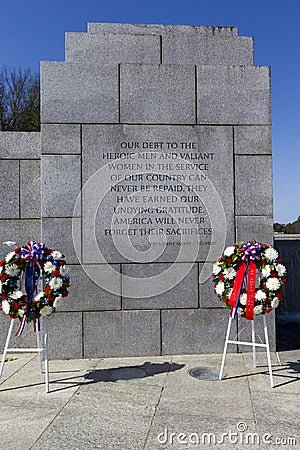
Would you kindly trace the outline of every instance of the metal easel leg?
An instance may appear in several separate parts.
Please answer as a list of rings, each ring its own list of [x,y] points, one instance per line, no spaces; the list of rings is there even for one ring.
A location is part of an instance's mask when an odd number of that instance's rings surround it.
[[[39,351],[38,352],[39,367],[40,367],[41,374],[43,374],[42,358],[41,351],[41,347],[40,330],[40,325],[41,324],[37,323],[36,333],[37,341],[37,347]],[[38,320],[39,322],[39,319]]]
[[[2,357],[2,360],[0,368],[0,380],[2,375],[5,361],[8,347],[9,347],[9,344],[11,336],[14,323],[14,319],[11,319],[11,322],[8,333],[5,345]]]
[[[265,340],[267,355],[269,370],[270,380],[270,384],[272,388],[274,387],[272,370],[271,359],[270,351],[268,334],[267,327],[266,318],[264,314],[263,319],[264,330],[265,336]]]
[[[223,353],[222,361],[219,376],[219,380],[222,380],[224,371],[225,362],[227,350],[228,343],[231,327],[232,322],[235,312],[235,308],[233,308],[232,312],[230,315],[228,325],[225,342]]]
[[[256,369],[256,354],[255,337],[255,329],[254,318],[251,322],[252,330],[252,339],[253,347],[252,345],[253,353],[253,365]]]
[[[45,390],[47,394],[49,391],[49,370],[48,351],[48,335],[47,320],[45,317],[43,320],[44,344],[44,360],[45,380]]]

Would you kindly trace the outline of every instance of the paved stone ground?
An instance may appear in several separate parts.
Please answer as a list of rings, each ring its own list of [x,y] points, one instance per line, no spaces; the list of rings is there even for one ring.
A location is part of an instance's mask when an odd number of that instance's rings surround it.
[[[16,359],[5,364],[3,377],[0,383],[0,397],[1,449],[10,450],[23,449],[43,450],[80,449],[127,450],[192,449],[300,449],[299,419],[300,393],[300,350],[271,355],[272,359],[275,388],[270,387],[265,353],[258,353],[257,367],[253,369],[251,353],[237,354],[228,354],[225,368],[226,378],[221,381],[205,381],[192,378],[188,372],[190,368],[205,367],[220,369],[221,355],[205,355],[50,361],[50,392],[46,394],[38,366],[37,358],[31,354],[16,354]]]

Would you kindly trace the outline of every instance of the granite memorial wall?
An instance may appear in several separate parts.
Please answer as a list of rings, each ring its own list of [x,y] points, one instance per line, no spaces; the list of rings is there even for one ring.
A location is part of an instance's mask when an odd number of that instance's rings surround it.
[[[211,263],[221,255],[225,246],[239,240],[255,239],[271,244],[273,232],[270,80],[270,68],[253,66],[253,38],[238,36],[236,27],[219,27],[90,23],[87,33],[66,33],[66,62],[41,62],[41,146],[36,145],[35,168],[41,163],[41,183],[32,183],[30,160],[16,152],[6,153],[2,138],[1,164],[5,167],[3,181],[13,170],[21,175],[25,169],[32,186],[24,198],[23,175],[16,177],[16,207],[8,209],[2,205],[0,226],[3,231],[3,240],[16,238],[40,239],[39,231],[26,229],[25,235],[10,228],[10,224],[20,224],[32,217],[41,228],[41,239],[47,244],[64,252],[69,263],[72,280],[71,294],[50,322],[50,351],[52,357],[89,357],[221,352],[228,318],[215,295],[210,277]],[[41,212],[31,198],[37,184],[41,187]],[[268,320],[274,346],[274,316]],[[27,332],[24,342],[33,338]]]

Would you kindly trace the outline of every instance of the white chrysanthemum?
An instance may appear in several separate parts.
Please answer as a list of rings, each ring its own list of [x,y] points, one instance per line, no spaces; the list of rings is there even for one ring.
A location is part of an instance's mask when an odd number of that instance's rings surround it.
[[[217,275],[221,270],[221,267],[217,264],[213,264],[213,274]]]
[[[247,301],[247,295],[248,294],[244,293],[240,296],[239,302],[240,304],[245,306]]]
[[[236,272],[234,268],[233,267],[229,267],[224,270],[224,274],[225,278],[231,280],[235,278],[236,274]]]
[[[238,306],[237,312],[240,316],[241,315],[243,311],[243,309],[239,307]]]
[[[44,267],[44,271],[48,273],[52,273],[53,270],[55,270],[56,266],[54,265],[49,261],[45,263]]]
[[[216,286],[216,292],[218,295],[222,295],[222,294],[224,290],[224,282],[220,281]]]
[[[227,247],[224,252],[224,255],[228,257],[232,255],[235,251],[235,247],[233,246],[229,246],[231,247]]]
[[[19,299],[23,296],[23,292],[19,290],[18,291],[14,291],[14,292],[10,294],[10,298],[15,299],[13,300],[17,300]]]
[[[276,267],[277,272],[279,276],[283,276],[286,272],[286,267],[282,264],[278,264]]]
[[[53,310],[53,308],[49,306],[45,306],[40,310],[40,314],[43,316],[47,316],[52,314]]]
[[[19,316],[21,316],[21,318],[24,314],[24,310],[20,309],[18,311]]]
[[[58,307],[62,298],[63,297],[58,297],[54,300],[53,305],[53,307],[56,308]]]
[[[274,260],[278,258],[278,252],[273,248],[269,248],[265,250],[265,254],[266,258],[268,258],[270,260]]]
[[[7,300],[3,300],[5,301],[2,301],[2,309],[5,314],[9,314],[10,310],[10,305],[8,301]]]
[[[262,269],[262,274],[263,278],[267,278],[269,277],[271,273],[271,269],[269,265],[267,265],[263,268]]]
[[[19,273],[19,269],[17,265],[13,264],[13,265],[7,267],[5,271],[8,275],[13,277],[14,276],[18,275]]]
[[[55,277],[50,280],[49,284],[52,290],[53,289],[57,289],[61,288],[63,283],[61,278],[59,277]]]
[[[58,251],[56,251],[56,250],[52,252],[52,257],[56,260],[60,260],[62,257],[62,253]]]
[[[7,254],[5,258],[5,261],[8,262],[16,255],[15,252],[11,252]]]
[[[279,289],[280,287],[280,280],[279,282],[278,278],[269,278],[266,283],[267,289],[272,290],[270,291],[275,291]]]
[[[261,290],[258,290],[255,295],[255,299],[259,301],[262,301],[266,299],[266,293]]]
[[[60,268],[60,272],[61,276],[65,276],[68,275],[68,268],[65,266],[61,266]]]
[[[271,303],[272,308],[274,309],[278,307],[279,303],[279,299],[276,297],[275,296]]]
[[[263,311],[263,307],[262,305],[258,305],[254,307],[254,314],[257,315],[261,314]]]
[[[34,300],[35,302],[39,302],[44,296],[44,292],[41,292],[35,296]]]

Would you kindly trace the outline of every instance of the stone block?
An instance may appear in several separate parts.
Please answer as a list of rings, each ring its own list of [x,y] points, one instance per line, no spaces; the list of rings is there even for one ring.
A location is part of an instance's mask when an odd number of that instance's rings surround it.
[[[42,154],[81,154],[81,136],[80,125],[72,124],[42,124],[42,144],[41,142],[42,149]]]
[[[150,309],[185,308],[198,308],[198,271],[197,264],[190,264],[186,263],[176,264],[149,264],[126,264],[122,265],[122,288],[123,300],[122,304],[124,309]],[[153,296],[154,291],[159,293]]]
[[[42,230],[43,242],[49,247],[62,252],[65,256],[67,264],[78,264],[79,261],[74,247],[72,233],[72,218],[42,218]],[[76,217],[73,221],[73,226],[78,230],[81,228],[76,225],[80,224],[80,219]],[[80,257],[81,251],[80,247],[77,250]]]
[[[84,237],[85,263],[122,262],[171,262],[176,260],[180,262],[205,261],[212,241],[213,247],[209,260],[216,260],[222,252],[226,242],[229,246],[234,239],[233,159],[232,127],[181,126],[103,125],[83,125],[83,183],[88,182],[89,189],[85,190],[83,196],[84,218]],[[122,219],[130,221],[134,218],[152,222],[152,229],[160,231],[159,223],[165,219],[165,225],[177,223],[188,230],[182,238],[184,242],[179,251],[179,238],[169,232],[167,244],[159,241],[159,235],[152,235],[150,241],[148,235],[142,235],[141,228],[146,229],[144,224],[133,227],[137,230],[128,243],[128,235],[121,239],[116,239],[105,232]],[[137,181],[136,175],[131,182],[114,181],[120,176],[135,174],[148,170],[131,170],[127,164],[134,163],[133,159],[126,159],[126,155],[132,156],[144,154],[148,157],[154,156],[158,158],[150,172],[150,179],[142,178]],[[142,199],[149,194],[141,190],[143,186],[148,185],[151,195],[165,194],[162,189],[182,189],[182,193],[167,192],[170,197],[159,197],[155,205],[150,197],[148,203]],[[171,156],[175,158],[165,171],[156,165],[160,162],[171,162],[163,158],[169,153],[168,142],[178,147]],[[192,230],[194,223],[200,230],[199,244]],[[138,206],[150,206],[149,213],[139,213]],[[156,207],[164,207],[171,214],[157,212]],[[170,206],[182,206],[181,212],[171,211]],[[170,181],[166,178],[157,178],[158,174],[162,177],[174,174],[174,181]],[[188,217],[190,205],[194,207],[192,217]],[[199,163],[199,170],[191,166],[194,162]],[[209,236],[212,222],[214,237]],[[114,209],[119,206],[126,209],[121,212]],[[102,260],[99,256],[97,244],[102,252]],[[224,173],[226,173],[226,191],[224,187]],[[159,149],[153,149],[155,143],[160,145]],[[141,159],[137,159],[138,163],[146,163]],[[134,151],[127,146],[135,146]],[[137,192],[130,192],[134,187]],[[96,217],[95,224],[91,217]],[[137,203],[132,204],[130,198]],[[94,241],[96,236],[97,246]]]
[[[273,246],[273,217],[269,216],[236,216],[236,241],[239,242],[241,241],[246,242],[249,240],[256,240],[260,242],[266,243]]]
[[[11,250],[5,245],[1,245],[2,242],[9,241],[14,241],[17,245],[21,245],[26,244],[29,240],[40,241],[41,239],[41,219],[17,219],[15,220],[11,219],[9,220],[0,220],[0,234],[1,238],[0,247],[0,258],[2,258]]]
[[[253,38],[249,37],[212,37],[193,35],[180,35],[167,35],[162,37],[162,64],[184,64],[207,65],[253,65]]]
[[[48,324],[49,344],[49,359],[58,359],[81,358],[83,357],[82,348],[82,337],[83,333],[82,326],[82,312],[58,312],[47,319]]]
[[[76,201],[81,189],[81,156],[77,155],[59,155],[55,156],[42,156],[42,217],[72,217]]]
[[[0,218],[2,219],[19,218],[20,211],[19,210],[20,206],[19,195],[19,162],[11,160],[0,160],[0,189],[1,193],[0,212]]]
[[[188,124],[195,124],[195,70],[193,66],[159,65],[139,65],[135,64],[125,65],[120,65],[120,102],[121,122],[125,123]]]
[[[21,218],[41,218],[41,169],[39,160],[20,160],[20,198]]]
[[[135,311],[120,311],[84,312],[84,357],[102,357],[125,356],[160,355],[160,311]]]
[[[78,265],[68,265],[71,280],[71,284],[69,292],[69,296],[61,301],[59,307],[59,311],[87,311],[110,310],[117,310],[121,309],[121,273],[118,278],[117,274],[114,279],[114,287],[118,289],[119,295],[114,294],[103,289],[99,281],[96,284],[95,280],[89,277],[89,272],[86,271],[84,266]],[[91,267],[89,264],[88,270],[94,269],[98,271],[100,276],[101,272],[105,274],[104,268],[100,265]],[[114,265],[116,272],[120,272],[120,266]]]
[[[32,159],[40,157],[41,147],[41,132],[0,132],[0,151],[1,159]]]
[[[213,36],[236,36],[238,31],[237,27],[223,26],[198,26],[176,25],[152,24],[137,24],[103,23],[88,23],[88,33],[100,33],[123,34],[156,34],[160,35],[171,34],[184,34],[206,36],[204,35]]]
[[[204,124],[231,124],[242,125],[246,124],[261,125],[267,125],[271,124],[270,72],[270,67],[230,66],[197,66],[198,104],[198,108],[197,123]]]
[[[49,341],[49,359],[80,358],[82,357],[82,312],[72,313],[61,313],[57,312],[56,314],[47,318]],[[15,336],[20,322],[16,319],[10,343],[10,347],[17,348],[26,348],[30,347],[35,348],[37,344],[36,335],[34,332],[32,323],[26,325],[24,331],[20,337]],[[1,349],[4,348],[10,322],[10,319],[1,312],[0,321],[1,325],[0,340]],[[41,320],[41,325],[43,328],[43,320]]]
[[[46,123],[110,123],[119,121],[118,84],[118,65],[106,65],[94,62],[81,63],[67,62],[41,62],[41,122]]]
[[[10,341],[9,348],[21,348],[36,347],[36,336],[33,330],[33,325],[27,323],[22,334],[19,338],[14,335],[16,334],[20,324],[19,320],[15,320],[13,330]],[[7,316],[1,311],[0,318],[0,352],[1,358],[3,352],[9,328],[11,321],[11,319]],[[7,369],[4,365],[4,376]]]
[[[80,61],[84,60],[102,62],[105,64],[124,63],[157,64],[160,64],[160,36],[146,35],[130,35],[98,34],[76,33],[66,33],[66,61]]]
[[[237,155],[235,158],[235,192],[236,214],[239,215],[258,215],[273,216],[273,203],[272,180],[272,160],[271,156],[258,155],[252,156]]]
[[[259,155],[272,153],[272,138],[271,133],[272,131],[270,126],[235,126],[234,129],[234,148],[235,154],[259,154]]]
[[[187,310],[166,310],[162,311],[162,354],[177,354],[210,353],[222,353],[224,345],[228,318],[228,314],[222,309],[205,309]]]
[[[206,276],[202,278],[200,274],[199,278],[199,300],[200,308],[218,308],[222,307],[222,303],[219,299],[214,290],[214,286],[212,280],[212,276],[211,276],[213,268],[213,263],[208,263],[204,265],[199,263],[199,275],[205,266],[205,272],[203,272],[203,275],[206,274]]]

